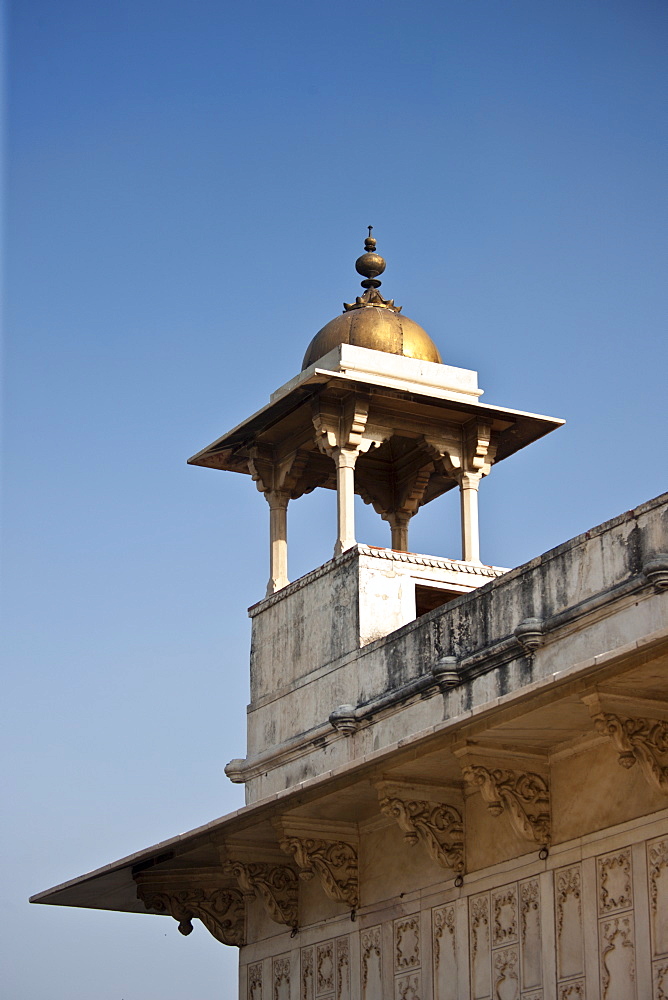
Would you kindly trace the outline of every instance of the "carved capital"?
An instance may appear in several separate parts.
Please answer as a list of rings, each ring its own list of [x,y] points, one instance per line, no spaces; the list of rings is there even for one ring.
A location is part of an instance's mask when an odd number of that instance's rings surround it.
[[[338,463],[353,467],[358,454],[380,444],[386,434],[368,426],[370,396],[360,393],[352,392],[342,400],[318,397],[312,405],[312,418],[317,446],[324,453],[335,459]]]
[[[516,832],[525,839],[532,840],[541,845],[549,845],[551,837],[549,786],[546,778],[534,772],[499,768],[488,768],[478,764],[464,764],[462,769],[464,778],[468,784],[479,791],[491,815],[498,816],[506,812]]]
[[[263,493],[271,506],[286,506],[289,499],[300,495],[304,491],[296,488],[309,459],[309,451],[297,449],[286,455],[280,457],[270,446],[257,444],[249,449],[248,468],[258,490]]]
[[[599,733],[610,738],[618,755],[618,763],[627,769],[639,763],[644,776],[652,786],[663,793],[668,795],[668,764],[662,762],[662,756],[668,754],[668,722],[649,718],[627,717],[601,711],[593,711],[592,716],[595,727]]]
[[[490,422],[480,419],[474,419],[462,428],[459,440],[446,439],[430,434],[422,439],[423,447],[442,467],[446,475],[459,483],[462,488],[477,489],[480,479],[488,475],[496,456],[497,444],[496,435],[492,430]]]
[[[158,887],[153,885],[140,883],[137,888],[137,897],[141,899],[148,910],[170,914],[178,923],[178,930],[186,936],[193,931],[192,920],[197,917],[216,939],[225,945],[240,946],[245,945],[245,909],[242,893],[238,890],[231,888],[201,888],[169,890],[163,886]]]
[[[464,852],[463,823],[461,812],[451,804],[423,798],[411,797],[407,790],[402,794],[397,794],[397,790],[392,783],[381,782],[378,786],[380,809],[385,815],[394,819],[402,830],[407,843],[411,845],[422,843],[433,860],[442,867],[460,873],[465,867]]]
[[[226,874],[234,876],[245,899],[259,899],[271,919],[278,923],[296,928],[298,921],[298,886],[296,873],[290,867],[263,862],[227,861],[222,867]]]
[[[359,904],[358,858],[356,849],[352,845],[342,841],[329,841],[321,839],[286,836],[280,843],[281,849],[288,854],[292,854],[300,870],[299,877],[306,881],[317,875],[327,895],[335,901],[342,902],[355,910]]]

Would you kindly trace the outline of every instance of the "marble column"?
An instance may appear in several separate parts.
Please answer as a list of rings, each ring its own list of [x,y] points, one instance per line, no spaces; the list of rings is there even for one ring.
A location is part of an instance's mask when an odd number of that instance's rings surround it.
[[[481,477],[477,474],[462,473],[459,480],[461,507],[462,559],[468,562],[480,563],[479,523],[478,518],[478,489]]]
[[[270,508],[270,575],[267,590],[267,596],[275,593],[289,583],[287,572],[287,562],[288,558],[287,545],[287,509],[290,497],[289,492],[282,490],[269,490],[264,494]]]

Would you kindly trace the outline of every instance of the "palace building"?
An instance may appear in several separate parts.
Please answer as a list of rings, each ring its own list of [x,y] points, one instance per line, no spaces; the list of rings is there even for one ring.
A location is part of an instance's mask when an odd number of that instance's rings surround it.
[[[370,232],[357,263],[364,291],[311,340],[300,373],[272,394],[268,404],[191,458],[191,464],[249,475],[269,503],[269,580],[265,596],[248,611],[252,620],[247,751],[225,767],[231,781],[245,784],[246,805],[234,813],[36,895],[33,902],[168,916],[186,936],[200,923],[223,945],[239,948],[239,1000],[657,1000],[668,997],[668,494],[650,501],[510,571],[480,560],[477,489],[498,463],[562,425],[559,419],[482,402],[476,372],[446,365],[429,335],[379,291],[385,265]],[[288,577],[287,510],[290,502],[319,487],[337,491],[336,545],[331,560],[291,582]],[[460,491],[461,551],[448,556],[413,553],[409,544],[411,517],[450,489]],[[356,493],[388,523],[388,549],[358,543],[353,522]]]

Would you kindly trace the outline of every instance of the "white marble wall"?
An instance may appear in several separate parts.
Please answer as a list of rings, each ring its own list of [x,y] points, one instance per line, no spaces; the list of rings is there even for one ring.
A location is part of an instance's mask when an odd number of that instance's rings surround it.
[[[353,923],[347,914],[304,929],[292,940],[287,933],[248,947],[242,951],[241,1000],[594,1000],[668,1000],[668,815],[667,811],[556,847],[546,861],[539,861],[535,853],[466,877],[464,887],[457,889],[451,880],[374,906],[371,913],[362,908]]]

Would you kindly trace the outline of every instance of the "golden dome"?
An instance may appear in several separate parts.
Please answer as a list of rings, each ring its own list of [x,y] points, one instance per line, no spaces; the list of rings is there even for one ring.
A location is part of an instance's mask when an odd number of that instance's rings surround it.
[[[377,289],[382,285],[375,277],[385,270],[385,260],[375,253],[376,240],[371,237],[371,226],[365,242],[366,253],[356,260],[356,270],[367,277],[361,283],[366,292],[353,303],[344,303],[344,312],[325,325],[315,336],[307,349],[302,366],[302,371],[342,343],[431,362],[442,363],[439,351],[425,330],[412,320],[400,314],[401,308],[394,305],[393,300],[384,300]]]

